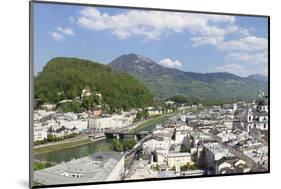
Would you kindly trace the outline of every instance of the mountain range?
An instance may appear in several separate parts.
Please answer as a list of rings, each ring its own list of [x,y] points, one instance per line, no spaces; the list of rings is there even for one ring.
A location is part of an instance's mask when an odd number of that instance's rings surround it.
[[[168,68],[161,66],[154,61],[144,56],[131,53],[118,57],[108,64],[113,70],[120,72],[125,72],[133,76],[143,83],[157,98],[169,97],[176,95],[193,96],[191,97],[222,99],[251,99],[256,97],[260,89],[267,92],[268,84],[268,79],[264,76],[256,74],[245,77],[241,77],[227,72],[207,73],[201,73],[187,72],[176,69]]]
[[[250,75],[246,78],[248,78],[260,81],[265,82],[269,81],[268,80],[268,77],[265,76],[261,74],[253,74],[251,75]]]

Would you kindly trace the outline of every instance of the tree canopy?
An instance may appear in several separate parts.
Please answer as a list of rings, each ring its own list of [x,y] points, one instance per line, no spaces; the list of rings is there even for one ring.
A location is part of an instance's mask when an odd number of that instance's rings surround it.
[[[111,70],[108,66],[91,61],[74,58],[67,58],[62,57],[58,58],[55,58],[49,61],[42,71],[35,78],[35,98],[43,102],[50,102],[57,103],[62,100],[67,99],[75,99],[76,97],[80,97],[83,89],[88,89],[93,93],[100,93],[102,96],[102,101],[109,106],[110,109],[125,109],[139,107],[143,107],[149,104],[153,101],[153,96],[149,90],[146,87],[133,77],[125,73],[119,73]],[[88,98],[81,103],[80,106],[87,109],[97,103],[97,99],[92,94],[93,98]],[[65,107],[68,111],[69,106]],[[73,107],[77,108],[76,105]]]

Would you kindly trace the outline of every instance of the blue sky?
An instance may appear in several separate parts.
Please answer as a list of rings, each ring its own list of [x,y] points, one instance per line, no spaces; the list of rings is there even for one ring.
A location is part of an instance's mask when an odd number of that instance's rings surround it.
[[[34,55],[35,65],[34,64],[35,73],[42,70],[45,64],[51,59],[58,56],[75,57],[97,61],[101,63],[108,63],[122,54],[134,53],[146,56],[162,66],[179,69],[180,70],[204,73],[209,72],[220,72],[224,71],[243,76],[256,73],[267,74],[267,40],[268,36],[267,25],[267,18],[259,17],[230,16],[203,14],[150,11],[128,9],[91,7],[67,5],[35,3],[34,10],[34,39],[35,51]]]

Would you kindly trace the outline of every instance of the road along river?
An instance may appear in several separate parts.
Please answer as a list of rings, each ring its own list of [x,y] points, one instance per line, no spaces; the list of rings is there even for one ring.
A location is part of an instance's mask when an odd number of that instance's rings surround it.
[[[57,163],[71,160],[75,158],[75,159],[86,156],[93,153],[103,151],[112,151],[113,147],[112,143],[114,139],[106,138],[107,139],[102,139],[94,142],[80,145],[63,149],[52,151],[48,151],[50,152],[36,154],[34,157],[35,160],[39,161]],[[153,130],[156,126],[158,124],[160,124],[167,120],[161,120],[161,122],[156,123],[143,127],[138,130],[145,131],[149,131]],[[120,140],[121,144],[123,141],[121,138]]]

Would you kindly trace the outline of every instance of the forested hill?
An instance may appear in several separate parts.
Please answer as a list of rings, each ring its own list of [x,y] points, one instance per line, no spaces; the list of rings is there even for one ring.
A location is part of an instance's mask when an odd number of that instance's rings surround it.
[[[42,102],[52,102],[56,103],[65,99],[74,99],[80,96],[83,89],[87,88],[94,93],[101,93],[102,97],[103,103],[113,108],[121,108],[125,109],[133,107],[142,107],[150,104],[153,100],[153,96],[147,88],[133,77],[125,73],[119,73],[111,70],[108,66],[91,61],[74,58],[57,57],[51,60],[47,63],[42,72],[35,77],[35,99],[38,99]]]

